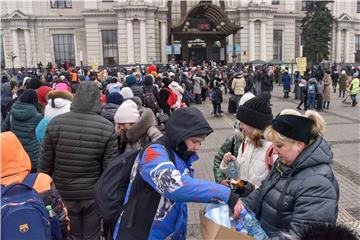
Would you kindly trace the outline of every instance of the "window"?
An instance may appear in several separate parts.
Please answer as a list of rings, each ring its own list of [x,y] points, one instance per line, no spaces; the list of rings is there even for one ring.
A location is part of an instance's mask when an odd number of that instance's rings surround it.
[[[357,13],[360,13],[360,0],[357,0]]]
[[[282,30],[274,30],[273,33],[273,58],[274,60],[278,60],[282,61]]]
[[[4,36],[0,35],[1,47],[1,69],[4,69],[5,67],[5,59],[4,48],[3,41],[3,37]]]
[[[103,57],[103,62],[104,66],[114,66],[118,64],[118,53],[117,34],[117,30],[102,30],[102,37]]]
[[[302,11],[306,11],[308,8],[312,3],[311,1],[307,0],[303,0],[302,3]]]
[[[360,34],[356,34],[355,37],[355,61],[356,63],[360,63]]]
[[[70,0],[51,0],[51,8],[72,8],[72,1]]]
[[[69,65],[75,66],[75,59],[74,42],[74,38],[73,34],[54,34],[53,36],[54,44],[54,48],[55,60],[56,64],[64,64],[65,61],[71,64]]]
[[[280,0],[272,0],[272,5],[279,5],[280,4]]]

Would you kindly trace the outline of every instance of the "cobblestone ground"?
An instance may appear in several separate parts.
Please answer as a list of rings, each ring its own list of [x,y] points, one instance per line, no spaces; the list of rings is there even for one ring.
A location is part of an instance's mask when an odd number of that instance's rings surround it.
[[[332,147],[334,155],[334,161],[332,166],[340,186],[340,209],[338,218],[338,222],[346,224],[360,233],[360,187],[360,161],[360,114],[359,107],[353,107],[343,104],[337,94],[333,94],[332,97],[329,110],[325,110],[321,114],[326,120],[327,125],[325,137]],[[196,178],[204,179],[214,181],[212,168],[214,156],[226,138],[233,133],[233,125],[235,117],[233,114],[227,114],[228,95],[225,95],[224,102],[221,107],[226,114],[221,118],[216,118],[211,115],[212,104],[208,101],[200,105],[195,105],[205,116],[215,131],[206,139],[202,146],[200,153],[200,160],[194,164]],[[284,99],[282,95],[282,86],[275,86],[271,101],[274,116],[282,110],[286,108],[296,109],[299,100],[294,100],[294,94],[291,94],[289,99]],[[187,239],[201,239],[199,224],[199,212],[204,206],[203,204],[191,203],[187,205],[189,209],[188,230],[188,234]]]

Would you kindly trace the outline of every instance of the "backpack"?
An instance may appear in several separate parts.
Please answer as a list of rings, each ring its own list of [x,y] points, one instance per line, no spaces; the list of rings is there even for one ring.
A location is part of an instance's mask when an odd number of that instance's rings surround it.
[[[143,94],[144,102],[143,100],[145,108],[150,108],[155,113],[157,113],[159,109],[159,106],[157,101],[152,91],[145,91],[144,89],[144,96]]]
[[[52,239],[51,226],[49,219],[49,215],[46,210],[44,202],[39,194],[33,187],[37,174],[29,174],[22,183],[13,183],[6,187],[2,186],[1,193],[1,235],[3,239]]]
[[[172,106],[177,102],[178,97],[176,93],[170,89],[169,88],[165,88],[165,89],[169,94],[167,101],[167,105],[171,107]]]
[[[309,84],[308,91],[308,95],[315,95],[316,93],[316,85],[314,84]]]
[[[131,171],[136,158],[139,154],[142,155],[145,149],[149,146],[153,144],[163,144],[168,152],[171,162],[175,162],[174,156],[164,142],[160,138],[157,141],[149,143],[143,149],[139,150],[135,150],[123,153],[116,157],[105,170],[97,182],[94,189],[95,191],[95,205],[99,214],[103,219],[105,223],[114,224],[126,205],[123,205],[127,191],[130,180]],[[155,190],[151,188],[151,191],[155,191]],[[129,202],[133,200],[130,198]]]

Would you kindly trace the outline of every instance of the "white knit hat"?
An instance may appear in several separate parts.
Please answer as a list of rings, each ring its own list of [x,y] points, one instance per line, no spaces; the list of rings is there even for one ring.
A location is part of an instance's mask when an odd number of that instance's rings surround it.
[[[133,123],[137,122],[140,116],[137,106],[135,102],[131,100],[127,100],[121,104],[117,110],[114,116],[114,122],[117,123]]]
[[[243,105],[245,102],[255,97],[255,95],[250,92],[248,92],[244,94],[241,98],[239,102],[239,106]]]
[[[121,89],[120,93],[123,97],[124,99],[128,99],[134,97],[132,90],[128,87],[125,87]]]

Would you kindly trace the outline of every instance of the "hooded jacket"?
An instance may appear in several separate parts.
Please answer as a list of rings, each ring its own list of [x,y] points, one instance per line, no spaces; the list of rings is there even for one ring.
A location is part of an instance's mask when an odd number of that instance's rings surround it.
[[[184,140],[190,137],[203,136],[209,135],[213,130],[209,125],[204,117],[198,109],[191,107],[179,109],[174,112],[169,119],[166,125],[166,131],[165,140],[166,144],[175,157],[175,164],[169,160],[169,156],[164,146],[156,143],[151,145],[146,148],[143,155],[135,160],[125,201],[126,204],[130,196],[133,196],[132,186],[134,183],[135,176],[138,170],[143,180],[161,196],[147,239],[186,239],[187,213],[187,207],[186,202],[201,202],[205,203],[216,202],[230,202],[231,209],[235,204],[237,199],[236,197],[234,201],[233,195],[230,196],[230,188],[215,183],[193,178],[195,172],[190,165],[199,158],[195,152],[187,152]],[[141,201],[137,202],[134,218],[129,218],[129,213],[125,210],[120,217],[119,227],[115,231],[115,239],[145,239],[138,236],[139,232],[143,233],[145,229],[139,229],[139,222],[143,220],[142,216],[146,215],[143,209],[149,209],[154,199],[147,199],[141,198]],[[136,221],[132,228],[126,228],[126,226],[131,220]]]
[[[114,124],[115,124],[114,121],[114,117],[116,112],[120,105],[119,105],[112,103],[106,103],[101,113],[102,116]]]
[[[124,152],[143,148],[146,144],[157,140],[163,135],[160,130],[156,127],[157,125],[157,121],[155,116],[151,109],[147,108],[142,108],[140,111],[140,116],[137,122],[133,125],[131,127],[126,133],[126,139],[120,140],[121,148],[120,153]]]
[[[5,187],[14,183],[21,183],[30,172],[31,166],[30,158],[21,144],[19,140],[13,132],[8,131],[0,134],[1,136],[1,140],[2,149],[6,146],[6,151],[1,151],[1,178],[0,183]],[[38,192],[46,205],[51,204],[52,208],[60,219],[60,224],[63,237],[66,237],[69,220],[68,219],[66,210],[59,195],[55,189],[51,177],[48,175],[43,173],[39,173],[33,185],[34,190]]]
[[[283,233],[298,235],[301,230],[307,225],[315,223],[322,223],[335,224],[337,218],[339,194],[339,186],[330,166],[333,155],[329,145],[320,135],[313,143],[301,152],[295,161],[292,167],[288,167],[282,164],[279,159],[275,162],[269,174],[260,187],[243,200],[245,207],[253,211],[260,221],[263,228],[269,236],[275,239],[285,239]]]
[[[12,107],[10,111],[7,115],[2,127],[2,131],[10,131],[14,132],[19,139],[24,148],[28,154],[31,160],[32,168],[36,169],[38,165],[38,161],[40,146],[35,134],[35,130],[42,117],[40,113],[38,113],[35,105],[30,103],[24,103],[17,100]]]
[[[99,88],[95,83],[88,81],[80,84],[72,106],[70,112],[58,115],[52,119],[48,126],[41,152],[38,170],[53,176],[54,181],[60,194],[64,200],[90,200],[94,198],[93,187],[103,171],[117,153],[117,144],[116,137],[112,123],[99,115],[102,109]]]
[[[73,95],[69,92],[65,91],[53,90],[55,91],[50,91],[47,96],[47,104],[44,111],[44,118],[40,121],[35,130],[37,139],[38,140],[40,144],[42,144],[45,137],[45,133],[48,125],[51,119],[56,116],[70,111],[70,109],[73,99]]]

